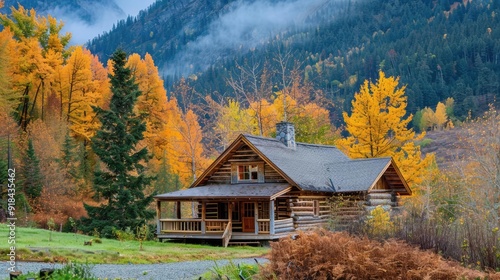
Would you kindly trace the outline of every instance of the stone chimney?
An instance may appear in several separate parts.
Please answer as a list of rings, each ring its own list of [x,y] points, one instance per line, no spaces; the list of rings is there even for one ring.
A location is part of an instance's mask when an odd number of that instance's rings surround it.
[[[280,122],[276,124],[276,139],[283,143],[286,146],[290,148],[295,150],[296,148],[295,135],[295,129],[293,124],[288,122]]]

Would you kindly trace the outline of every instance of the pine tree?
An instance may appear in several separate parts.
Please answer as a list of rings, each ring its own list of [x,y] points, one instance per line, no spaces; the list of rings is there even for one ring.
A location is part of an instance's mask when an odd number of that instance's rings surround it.
[[[98,206],[84,205],[89,217],[82,219],[82,229],[86,232],[91,232],[96,228],[104,237],[112,237],[113,228],[124,230],[128,228],[134,229],[154,217],[154,212],[146,208],[152,202],[153,194],[146,196],[143,192],[152,179],[145,175],[143,163],[148,159],[148,152],[146,148],[137,150],[137,143],[143,139],[143,134],[146,129],[145,123],[135,114],[133,109],[138,97],[141,93],[131,74],[131,70],[125,67],[126,55],[124,51],[118,50],[112,55],[113,67],[113,75],[110,75],[112,96],[109,110],[93,107],[102,125],[100,129],[92,139],[92,148],[106,168],[95,172],[93,189],[96,198],[103,202]]]
[[[41,196],[43,186],[42,181],[42,176],[40,168],[39,161],[38,157],[36,156],[32,140],[30,138],[28,141],[28,147],[25,155],[23,161],[23,166],[22,170],[24,179],[23,184],[23,190],[32,207],[33,205],[33,200]]]

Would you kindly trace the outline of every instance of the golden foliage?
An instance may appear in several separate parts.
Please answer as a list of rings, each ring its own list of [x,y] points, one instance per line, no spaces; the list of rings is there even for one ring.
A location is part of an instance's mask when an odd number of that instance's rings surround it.
[[[271,244],[270,263],[261,273],[262,277],[270,279],[274,277],[281,279],[448,279],[473,279],[477,277],[486,277],[486,273],[463,268],[458,263],[443,260],[439,255],[413,247],[401,241],[393,240],[381,242],[353,236],[343,232],[332,233],[325,230],[320,230],[312,232],[300,232],[292,238],[285,238]],[[490,279],[500,279],[496,274],[489,274]]]
[[[367,218],[366,223],[370,236],[381,237],[390,236],[394,229],[394,222],[391,221],[390,213],[380,205],[375,208],[376,209],[371,210]]]
[[[218,115],[215,129],[219,138],[225,148],[239,133],[248,133],[270,137],[274,135],[277,123],[284,119],[286,105],[287,119],[295,124],[296,136],[296,141],[301,142],[321,144],[332,144],[337,134],[331,124],[328,110],[316,103],[308,102],[296,92],[295,96],[299,99],[299,101],[291,96],[278,92],[272,103],[265,99],[258,100],[250,103],[247,109],[242,108],[239,102],[233,100],[229,100],[227,106],[222,106],[218,111]]]
[[[174,173],[179,175],[184,185],[190,185],[204,169],[207,165],[207,160],[203,155],[202,132],[195,113],[190,109],[184,114],[180,108],[175,98],[171,98],[167,103],[165,130],[163,134],[167,143],[166,148],[168,156],[168,161]]]
[[[240,134],[247,133],[252,133],[256,124],[253,119],[251,114],[248,114],[247,110],[242,109],[239,102],[233,99],[229,99],[226,106],[219,105],[220,107],[218,113],[219,113],[216,124],[214,129],[224,149]]]
[[[65,105],[66,118],[69,123],[72,134],[77,138],[89,141],[94,135],[100,126],[92,107],[99,106],[103,104],[101,93],[99,91],[101,88],[99,80],[94,80],[92,65],[93,56],[90,51],[86,50],[81,47],[76,47],[67,61],[66,65],[62,67],[59,81],[60,85],[60,92],[61,104]]]
[[[153,156],[149,166],[153,168],[153,172],[157,171],[157,168],[162,159],[166,146],[166,140],[164,136],[165,129],[165,124],[167,120],[167,102],[166,91],[162,80],[150,54],[145,55],[143,60],[139,55],[135,53],[129,56],[127,60],[126,67],[130,68],[135,81],[138,85],[139,89],[142,93],[139,97],[135,109],[136,113],[146,122],[146,130],[144,134],[144,141],[139,145],[145,145]]]
[[[399,78],[386,77],[383,71],[379,71],[379,79],[376,83],[364,82],[352,103],[352,112],[350,116],[345,112],[343,114],[346,125],[346,130],[350,133],[349,137],[337,141],[338,147],[343,150],[352,158],[393,157],[402,171],[404,177],[410,185],[420,183],[424,168],[433,162],[433,156],[427,155],[423,160],[421,156],[420,147],[413,142],[420,139],[425,135],[416,136],[412,129],[408,129],[408,125],[413,116],[411,115],[405,119],[407,102],[404,86],[398,88]]]

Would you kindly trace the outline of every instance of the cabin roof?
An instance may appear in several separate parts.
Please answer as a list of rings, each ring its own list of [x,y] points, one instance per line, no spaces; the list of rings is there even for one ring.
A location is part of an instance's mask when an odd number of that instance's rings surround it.
[[[289,191],[292,187],[287,184],[273,184],[267,183],[261,184],[248,184],[226,185],[215,185],[203,186],[176,191],[155,196],[156,199],[163,200],[185,200],[208,199],[231,199],[236,198],[269,199],[273,199]]]
[[[391,162],[391,158],[374,158],[370,159],[361,159],[339,162],[334,162],[325,164],[327,172],[325,174],[331,181],[336,192],[343,192],[348,191],[352,192],[357,191],[367,191],[377,180],[385,170]]]
[[[391,190],[403,195],[411,195],[411,190],[391,157],[367,159],[351,159],[334,146],[314,144],[296,143],[296,149],[287,147],[277,139],[241,134],[205,171],[189,188],[199,188],[204,186],[208,178],[225,162],[231,158],[235,151],[245,144],[256,152],[261,158],[281,175],[290,185],[304,191],[328,193],[343,192],[370,192],[376,185],[380,178],[384,177]],[[213,184],[205,187],[216,189],[219,185]],[[238,187],[238,191],[245,187]],[[233,184],[233,188],[239,184]],[[256,184],[259,186],[264,184]]]
[[[242,135],[249,142],[272,164],[296,184],[301,190],[320,192],[350,192],[369,191],[377,181],[391,165],[395,166],[390,157],[383,158],[361,159],[351,159],[334,146],[300,143],[296,143],[296,149],[290,149],[276,139],[270,138],[266,138],[250,135]],[[411,192],[396,167],[395,169],[392,176],[399,176],[401,180],[400,182],[393,181],[394,188],[399,190],[400,194],[410,194]]]

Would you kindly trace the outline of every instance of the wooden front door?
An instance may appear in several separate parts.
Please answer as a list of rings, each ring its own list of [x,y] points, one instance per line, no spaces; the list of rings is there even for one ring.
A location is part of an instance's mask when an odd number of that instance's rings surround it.
[[[254,202],[243,202],[242,209],[242,231],[245,232],[255,232],[255,207]]]

